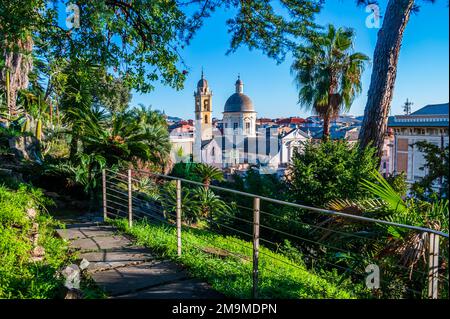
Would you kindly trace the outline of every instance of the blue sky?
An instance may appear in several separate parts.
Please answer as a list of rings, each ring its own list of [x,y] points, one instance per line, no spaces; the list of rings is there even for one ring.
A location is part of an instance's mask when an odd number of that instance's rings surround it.
[[[189,72],[184,89],[179,91],[156,83],[156,88],[153,92],[146,94],[133,93],[132,104],[142,103],[155,109],[165,110],[166,114],[186,118],[193,118],[194,107],[193,92],[200,77],[202,66],[213,93],[213,116],[221,118],[225,101],[234,91],[234,83],[239,72],[244,83],[244,93],[250,96],[260,117],[307,116],[311,114],[304,111],[297,105],[297,91],[290,73],[290,67],[292,60],[290,56],[280,65],[265,56],[259,51],[249,51],[246,47],[242,47],[236,52],[229,55],[225,54],[229,46],[231,36],[227,34],[226,19],[232,16],[232,12],[217,11],[207,20],[190,45],[182,53]],[[419,13],[412,15],[405,33],[399,61],[397,78],[391,110],[391,114],[402,114],[402,106],[407,97],[413,102],[413,111],[427,104],[449,102],[449,19],[447,1],[439,0],[433,5],[420,0],[421,9]],[[331,23],[337,26],[353,27],[356,31],[355,50],[365,53],[372,59],[378,29],[366,28],[365,21],[368,15],[363,8],[355,6],[355,0],[328,0],[323,10],[317,18],[317,22],[323,25]],[[354,102],[350,114],[363,115],[370,79],[372,65],[368,65],[363,76],[363,92]],[[380,5],[382,16],[387,0],[381,0]]]

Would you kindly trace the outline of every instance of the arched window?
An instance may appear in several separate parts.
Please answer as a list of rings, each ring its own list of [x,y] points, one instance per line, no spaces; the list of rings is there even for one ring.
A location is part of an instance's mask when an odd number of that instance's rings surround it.
[[[215,149],[214,146],[211,150],[211,156],[215,156]]]
[[[207,124],[208,122],[208,115],[205,115],[204,119],[204,123]]]
[[[245,130],[246,134],[250,134],[250,122],[246,122],[245,125]]]

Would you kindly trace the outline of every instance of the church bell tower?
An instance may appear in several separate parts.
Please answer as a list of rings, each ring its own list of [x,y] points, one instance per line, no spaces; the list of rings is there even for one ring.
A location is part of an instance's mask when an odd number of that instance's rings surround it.
[[[195,103],[195,111],[196,135],[201,137],[201,141],[213,139],[212,132],[212,92],[209,87],[207,81],[204,77],[202,69],[201,78],[197,85],[197,89],[194,93]],[[200,135],[197,130],[201,131]]]

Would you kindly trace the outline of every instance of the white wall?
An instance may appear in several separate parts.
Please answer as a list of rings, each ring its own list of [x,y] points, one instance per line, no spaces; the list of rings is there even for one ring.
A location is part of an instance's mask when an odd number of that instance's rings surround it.
[[[194,138],[174,138],[170,137],[170,141],[172,145],[171,154],[170,153],[171,159],[174,163],[177,161],[177,154],[180,148],[180,146],[183,151],[183,155],[187,157],[192,155],[193,154],[193,150]]]
[[[233,129],[234,123],[238,123],[238,128],[242,129],[243,135],[248,136],[256,136],[256,113],[252,112],[227,112],[223,114],[223,122],[224,128],[228,128]],[[247,133],[245,130],[245,122],[250,122],[250,131]]]
[[[408,151],[408,155],[407,176],[407,180],[409,183],[413,183],[419,180],[427,174],[426,170],[419,169],[424,166],[425,162],[423,153],[418,150],[417,146],[413,145],[415,143],[421,141],[426,141],[434,144],[440,146],[441,144],[441,136],[431,135],[396,135],[394,141],[394,150],[397,142],[397,138],[408,139],[408,145],[409,143]],[[397,170],[397,159],[396,154],[398,153],[394,151],[394,163],[394,169]],[[449,143],[449,137],[444,135],[444,146],[447,146]]]

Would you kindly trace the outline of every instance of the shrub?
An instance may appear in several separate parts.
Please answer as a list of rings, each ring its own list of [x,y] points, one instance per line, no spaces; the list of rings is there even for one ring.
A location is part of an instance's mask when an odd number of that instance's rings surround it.
[[[361,188],[359,184],[362,179],[371,179],[370,173],[379,166],[378,159],[375,155],[375,150],[371,148],[367,148],[360,150],[356,145],[352,145],[345,141],[327,141],[318,143],[310,142],[305,142],[302,153],[298,152],[293,156],[293,160],[288,178],[291,196],[290,200],[304,204],[319,207],[324,207],[329,201],[337,198],[358,199],[364,198],[368,195],[367,191]]]
[[[449,169],[449,146],[443,147],[437,146],[426,141],[422,141],[414,143],[418,150],[424,154],[425,164],[424,166],[419,168],[421,170],[426,170],[426,175],[417,182],[413,184],[412,191],[419,198],[432,201],[436,198],[448,198],[448,191],[449,187],[448,183]]]
[[[393,174],[386,176],[386,180],[391,186],[401,197],[405,197],[407,193],[408,189],[408,184],[406,181],[406,175],[403,171],[398,174]]]

